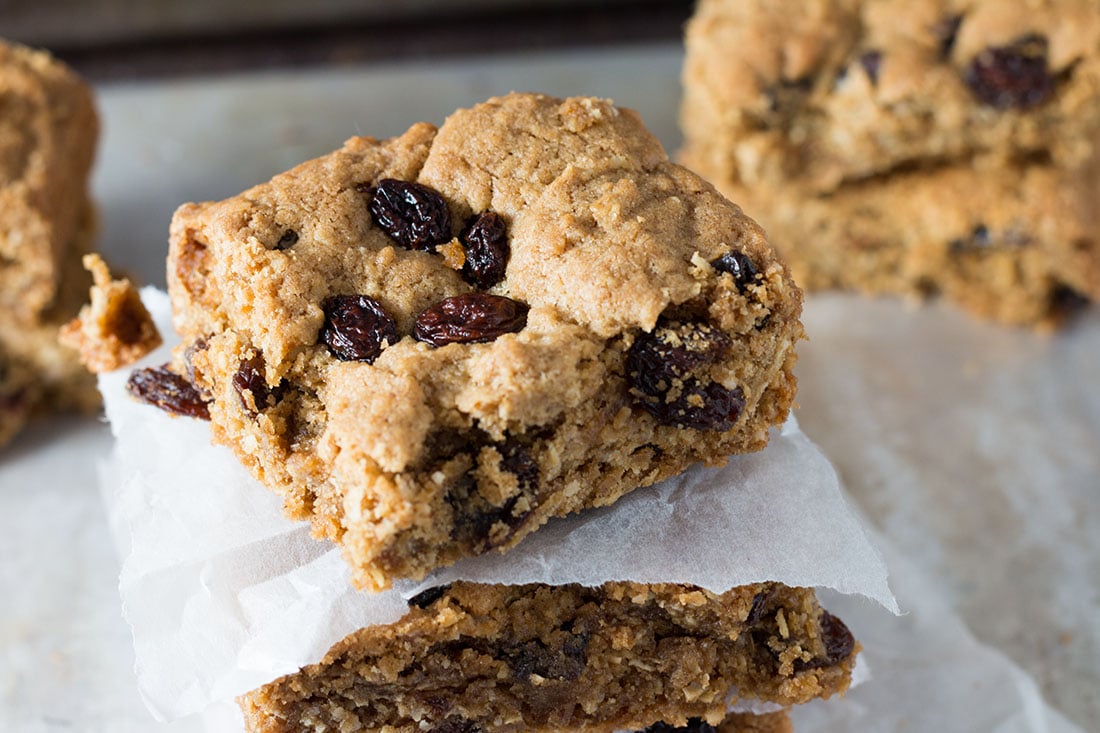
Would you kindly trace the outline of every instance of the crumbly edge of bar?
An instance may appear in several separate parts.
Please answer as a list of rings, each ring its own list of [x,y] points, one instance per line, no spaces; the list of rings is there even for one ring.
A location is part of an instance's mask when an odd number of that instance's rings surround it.
[[[741,587],[720,595],[687,586],[610,583],[592,590],[575,586],[486,586],[458,583],[411,599],[409,613],[394,625],[363,628],[336,644],[321,662],[273,682],[239,699],[252,733],[371,729],[399,731],[588,731],[639,730],[660,721],[679,726],[696,717],[716,725],[725,718],[729,702],[739,695],[788,705],[845,692],[859,645],[846,646],[844,659],[829,659],[821,625],[825,616],[812,591],[769,584]]]

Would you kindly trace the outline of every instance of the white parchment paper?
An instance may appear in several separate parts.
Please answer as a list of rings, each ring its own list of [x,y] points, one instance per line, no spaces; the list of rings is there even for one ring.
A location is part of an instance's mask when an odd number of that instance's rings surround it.
[[[889,588],[885,564],[847,504],[830,464],[793,423],[774,435],[766,451],[733,459],[722,469],[698,468],[653,488],[634,492],[613,507],[550,523],[506,555],[491,554],[460,563],[418,584],[407,583],[386,594],[354,592],[338,550],[311,539],[305,526],[283,519],[279,499],[252,479],[226,449],[209,445],[209,425],[137,404],[125,395],[126,370],[101,377],[100,385],[117,442],[112,464],[106,468],[108,506],[126,553],[120,583],[125,615],[133,628],[139,686],[155,716],[167,720],[203,710],[321,658],[332,644],[361,626],[395,621],[406,611],[405,598],[426,586],[458,579],[511,583],[537,582],[597,584],[611,580],[693,583],[716,591],[767,580],[864,596],[897,613],[898,608]],[[149,288],[142,294],[170,343],[167,297]],[[144,362],[157,365],[167,359],[168,344]]]

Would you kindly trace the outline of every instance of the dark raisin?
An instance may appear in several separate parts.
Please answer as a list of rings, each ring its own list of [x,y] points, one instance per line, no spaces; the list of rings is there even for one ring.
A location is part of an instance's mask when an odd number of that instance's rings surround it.
[[[165,366],[134,370],[127,382],[127,391],[138,400],[151,404],[169,413],[206,420],[210,419],[208,405],[198,390],[183,377],[171,371]]]
[[[371,363],[379,356],[384,346],[395,344],[398,340],[396,321],[386,311],[378,301],[366,295],[340,295],[327,298],[322,305],[325,316],[325,322],[321,331],[321,338],[333,356],[344,361],[359,361]]]
[[[667,723],[661,722],[655,724],[645,729],[640,733],[715,733],[717,729],[700,718],[690,718],[684,726],[677,727]]]
[[[721,360],[728,352],[731,343],[728,335],[704,322],[662,322],[651,334],[640,333],[630,348],[626,358],[627,380],[636,405],[650,414],[661,424],[705,430],[728,430],[733,426],[744,406],[744,395],[740,386],[730,389],[719,383],[700,379],[706,367]]]
[[[445,584],[430,588],[419,593],[408,599],[407,604],[421,609],[425,609],[433,604],[445,595],[450,590],[451,584]]]
[[[742,252],[736,251],[729,251],[709,263],[718,271],[731,274],[735,284],[740,292],[744,292],[745,288],[757,279],[758,275],[757,269],[750,258]]]
[[[880,51],[873,50],[862,53],[859,57],[859,62],[873,85],[877,84],[882,60],[882,55]]]
[[[792,80],[784,79],[766,89],[765,93],[768,103],[768,111],[773,117],[781,119],[791,116],[802,106],[803,102],[812,90],[813,86],[813,78],[805,77],[800,79]]]
[[[768,605],[773,595],[773,590],[769,589],[757,593],[754,597],[747,617],[744,624],[750,625],[754,625],[760,622],[766,614]]]
[[[655,396],[666,393],[676,381],[685,379],[700,367],[718,362],[727,354],[730,346],[730,336],[708,324],[697,322],[661,321],[651,333],[639,333],[628,352],[626,361],[627,373],[633,387],[646,395]]]
[[[528,306],[509,298],[483,293],[468,293],[445,299],[421,312],[416,319],[414,329],[414,338],[437,347],[453,343],[479,343],[492,341],[504,334],[520,331],[526,325]]]
[[[962,15],[946,16],[933,26],[932,32],[939,44],[940,55],[941,59],[947,59],[951,54],[953,50],[962,19]]]
[[[393,179],[382,179],[378,184],[368,205],[368,209],[374,222],[404,248],[432,251],[438,245],[451,241],[450,215],[446,202],[438,192],[421,184]]]
[[[971,240],[975,246],[984,248],[989,246],[991,243],[991,237],[988,228],[983,224],[978,224],[973,230],[971,236]]]
[[[465,496],[460,491],[449,493],[445,498],[455,512],[451,534],[454,539],[463,545],[470,546],[477,554],[507,542],[533,513],[536,507],[535,501],[530,500],[526,509],[517,513],[518,495],[510,498],[501,507],[493,507],[483,500],[473,499],[467,491]],[[493,529],[497,524],[504,524],[510,530],[497,537],[491,537]]]
[[[1066,317],[1074,315],[1088,307],[1092,303],[1088,297],[1066,285],[1062,284],[1054,289],[1050,296],[1050,307],[1057,317]]]
[[[1042,104],[1053,94],[1054,82],[1047,65],[1047,43],[1044,37],[1030,34],[1006,46],[987,48],[976,56],[964,70],[963,77],[966,84],[981,102],[1000,109],[1026,109]]]
[[[855,647],[855,641],[851,632],[841,620],[827,611],[823,611],[821,621],[821,636],[824,647],[824,656],[812,659],[808,662],[795,661],[794,666],[795,672],[800,672],[806,669],[816,668],[831,667],[841,663],[849,657]]]
[[[744,407],[745,403],[743,390],[739,387],[730,389],[717,382],[712,382],[704,385],[689,379],[679,398],[662,403],[654,404],[644,403],[643,407],[663,424],[700,430],[726,431],[732,428]]]
[[[454,705],[453,700],[446,694],[430,694],[425,694],[419,698],[421,703],[428,708],[434,718],[444,718]]]
[[[988,249],[992,246],[992,237],[988,227],[983,224],[978,224],[973,229],[969,235],[949,241],[949,249],[955,253],[960,253],[973,252]]]
[[[258,353],[250,358],[242,361],[237,371],[232,378],[232,384],[246,410],[253,416],[266,409],[275,406],[283,395],[286,387],[281,383],[272,389],[267,383],[265,373],[265,364],[261,355]]]
[[[514,678],[525,681],[536,675],[542,678],[566,681],[576,680],[583,674],[586,664],[586,652],[589,640],[587,634],[569,635],[560,648],[552,648],[541,641],[534,640],[517,645],[505,651],[504,656],[510,667]]]
[[[533,493],[538,490],[540,473],[538,465],[524,446],[511,441],[495,446],[502,457],[500,464],[500,468],[515,475],[521,491],[525,493]]]
[[[430,728],[428,733],[482,733],[482,729],[474,722],[464,718],[449,718]]]
[[[719,329],[704,322],[692,321],[667,321],[661,320],[652,332],[638,334],[628,353],[627,361],[628,373],[636,373],[639,386],[649,394],[667,390],[667,384],[676,378],[686,377],[700,367],[721,361],[728,354],[731,344],[730,337]]]
[[[504,277],[510,253],[505,222],[501,216],[493,212],[486,212],[470,219],[460,234],[459,239],[465,251],[465,260],[462,271],[463,279],[482,289],[486,289],[500,282]]]
[[[275,246],[275,250],[284,250],[290,248],[298,242],[299,238],[299,234],[294,229],[287,229],[281,236]]]

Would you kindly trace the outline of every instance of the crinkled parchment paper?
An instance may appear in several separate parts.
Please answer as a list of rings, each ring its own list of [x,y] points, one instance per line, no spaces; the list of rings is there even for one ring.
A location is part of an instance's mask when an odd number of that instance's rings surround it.
[[[126,372],[102,376],[100,384],[117,443],[111,464],[104,468],[107,502],[125,559],[120,584],[125,614],[133,629],[139,684],[148,705],[158,718],[170,719],[204,710],[320,658],[333,643],[363,625],[392,622],[405,613],[405,599],[422,587],[460,578],[488,582],[600,583],[611,580],[692,583],[717,591],[764,580],[833,589],[840,594],[863,596],[894,612],[898,609],[887,583],[885,564],[846,502],[829,462],[793,423],[774,435],[767,450],[731,459],[723,469],[696,468],[678,478],[627,496],[613,507],[550,523],[506,555],[491,554],[460,563],[418,584],[405,583],[389,593],[367,594],[353,591],[339,550],[310,538],[306,527],[283,518],[279,499],[252,479],[225,448],[210,446],[207,423],[172,416],[129,400],[124,391]],[[166,296],[148,288],[142,295],[169,336]],[[144,361],[155,365],[167,360],[167,345]]]

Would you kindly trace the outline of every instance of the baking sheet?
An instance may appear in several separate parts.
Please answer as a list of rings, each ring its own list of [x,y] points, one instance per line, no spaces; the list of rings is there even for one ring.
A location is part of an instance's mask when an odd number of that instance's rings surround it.
[[[836,464],[855,501],[886,538],[887,559],[899,556],[921,582],[911,582],[895,563],[891,584],[910,614],[900,619],[861,604],[837,608],[866,641],[876,640],[886,659],[868,653],[876,678],[841,700],[818,706],[821,715],[849,716],[859,730],[1056,730],[1059,723],[1037,694],[1088,730],[1100,719],[1099,591],[1100,447],[1100,319],[1095,311],[1071,332],[1051,338],[985,326],[942,306],[914,311],[897,302],[817,295],[807,301],[806,322],[812,339],[801,348],[800,424]],[[420,65],[107,87],[99,90],[105,131],[95,183],[103,220],[103,248],[112,260],[162,285],[168,218],[182,200],[225,197],[359,133],[394,135],[416,119],[440,120],[448,111],[512,89],[605,95],[638,109],[661,140],[675,148],[680,49],[672,46],[450,62],[443,69]],[[113,579],[118,571],[96,487],[93,464],[111,445],[106,427],[89,420],[43,422],[0,455],[0,698],[0,731],[156,731],[140,701],[130,667],[133,661]],[[1012,728],[970,726],[940,713],[940,697],[990,683],[956,674],[955,655],[984,658],[993,679],[1021,701]],[[874,719],[873,712],[920,698],[916,719],[888,724]],[[220,721],[187,720],[162,729],[225,731],[235,712],[229,707]],[[798,710],[802,730],[815,730],[818,712]],[[921,611],[922,600],[951,613],[928,615]],[[887,675],[889,658],[897,659],[899,676]],[[906,658],[906,648],[927,653]]]

